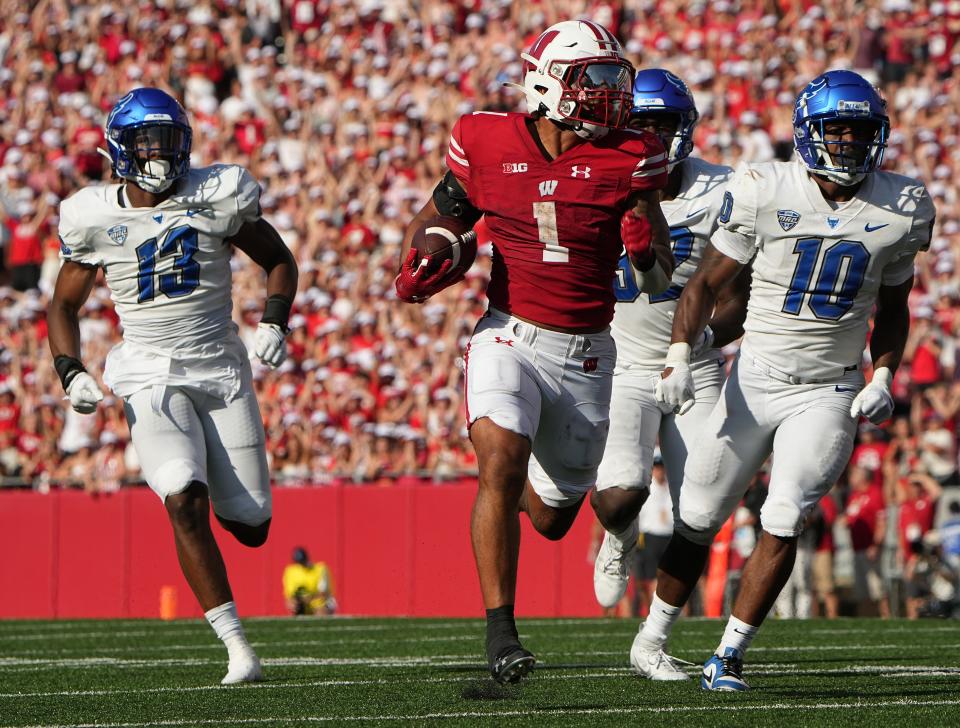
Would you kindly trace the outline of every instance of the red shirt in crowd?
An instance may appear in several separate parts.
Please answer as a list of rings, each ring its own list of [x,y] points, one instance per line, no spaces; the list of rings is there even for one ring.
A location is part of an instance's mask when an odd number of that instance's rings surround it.
[[[21,409],[14,399],[10,398],[9,392],[2,395],[0,395],[0,399],[6,400],[9,399],[9,402],[6,401],[0,402],[0,432],[16,432],[19,424]]]
[[[854,466],[858,466],[872,471],[872,483],[874,487],[882,488],[883,482],[882,465],[884,455],[889,445],[884,442],[874,442],[872,443],[860,443],[854,449],[851,458],[850,464]]]
[[[824,527],[818,543],[816,547],[816,552],[831,552],[835,549],[833,534],[833,526],[836,520],[838,511],[836,503],[832,496],[827,493],[820,501],[819,505],[823,520]]]
[[[7,224],[11,231],[11,238],[8,245],[7,262],[8,267],[14,267],[33,264],[38,266],[43,260],[43,253],[40,233],[36,224],[26,224],[11,220]]]
[[[865,490],[853,492],[848,502],[845,513],[850,532],[853,550],[857,552],[862,552],[875,544],[875,534],[880,513],[884,510],[884,505],[882,495],[878,489],[872,487]]]
[[[910,542],[920,540],[933,526],[933,521],[935,513],[935,500],[925,493],[918,497],[907,500],[900,505],[899,524],[898,532],[902,549],[905,554],[910,554],[909,546]]]

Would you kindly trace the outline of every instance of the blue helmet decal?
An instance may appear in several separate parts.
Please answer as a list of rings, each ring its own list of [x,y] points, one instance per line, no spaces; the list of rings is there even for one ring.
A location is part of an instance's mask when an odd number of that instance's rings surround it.
[[[668,154],[668,165],[672,166],[689,156],[693,148],[693,133],[699,118],[694,99],[687,85],[676,75],[664,69],[648,69],[637,72],[634,82],[632,116],[659,114],[670,114],[678,117],[678,125],[673,135],[662,139]]]
[[[105,129],[108,153],[113,168],[117,175],[150,192],[160,192],[166,189],[176,180],[186,175],[189,171],[192,134],[187,115],[183,108],[172,96],[157,88],[138,88],[123,96],[115,105],[109,115]]]
[[[875,87],[858,74],[850,71],[836,70],[826,72],[809,83],[800,93],[794,107],[793,122],[795,147],[801,159],[810,171],[842,184],[853,184],[862,179],[864,175],[880,168],[889,135],[890,126],[885,103]],[[825,140],[825,125],[832,122],[859,122],[871,125],[875,130],[871,140]]]

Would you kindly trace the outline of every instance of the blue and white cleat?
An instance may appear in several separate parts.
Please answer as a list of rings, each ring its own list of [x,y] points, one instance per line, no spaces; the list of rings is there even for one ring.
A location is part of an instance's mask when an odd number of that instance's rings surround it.
[[[742,677],[743,664],[742,653],[732,648],[727,647],[723,656],[713,654],[704,664],[701,680],[701,688],[705,690],[726,691],[741,691],[750,690],[749,686]]]

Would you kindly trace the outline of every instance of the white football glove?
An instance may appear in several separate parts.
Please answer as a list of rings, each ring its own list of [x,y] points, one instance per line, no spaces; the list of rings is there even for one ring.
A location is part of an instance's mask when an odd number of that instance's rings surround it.
[[[71,381],[66,390],[67,395],[74,410],[81,414],[91,414],[95,412],[98,403],[104,399],[104,395],[93,377],[88,372],[79,372]]]
[[[863,415],[873,424],[878,425],[891,417],[894,409],[894,401],[889,387],[892,381],[892,373],[887,367],[880,367],[874,371],[872,380],[855,396],[850,409],[850,415],[855,418]]]
[[[688,343],[672,343],[668,350],[664,370],[673,368],[671,373],[658,379],[655,386],[655,397],[665,410],[681,415],[685,414],[695,403],[695,387],[689,364],[691,349]]]
[[[265,364],[273,368],[278,367],[287,358],[285,335],[280,327],[275,324],[265,323],[259,323],[257,329],[255,341],[255,352],[258,358]]]

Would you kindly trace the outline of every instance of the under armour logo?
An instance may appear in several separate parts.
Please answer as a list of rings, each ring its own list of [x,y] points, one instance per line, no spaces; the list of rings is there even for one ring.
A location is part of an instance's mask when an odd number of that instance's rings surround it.
[[[588,373],[596,370],[598,365],[598,358],[594,357],[583,360],[583,370]]]
[[[558,180],[548,180],[539,182],[539,190],[541,197],[545,196],[549,196],[554,194],[558,185]]]
[[[495,336],[495,343],[502,344],[513,347],[513,339],[505,339],[499,336]]]
[[[579,165],[572,166],[571,176],[575,178],[582,178],[586,179],[590,178],[591,167],[585,165],[582,169]]]

